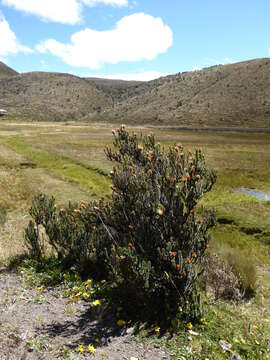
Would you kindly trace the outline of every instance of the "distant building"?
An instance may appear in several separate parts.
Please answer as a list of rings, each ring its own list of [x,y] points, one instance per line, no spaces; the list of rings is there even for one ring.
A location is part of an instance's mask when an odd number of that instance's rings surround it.
[[[3,116],[7,114],[7,111],[3,109],[0,109],[0,116]]]

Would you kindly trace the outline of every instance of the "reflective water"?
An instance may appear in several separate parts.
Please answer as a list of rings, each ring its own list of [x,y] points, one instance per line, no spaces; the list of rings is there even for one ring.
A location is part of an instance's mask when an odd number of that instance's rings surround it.
[[[270,193],[263,192],[255,189],[251,189],[242,187],[235,190],[237,191],[235,192],[242,193],[258,198],[260,200],[266,201],[270,201]]]

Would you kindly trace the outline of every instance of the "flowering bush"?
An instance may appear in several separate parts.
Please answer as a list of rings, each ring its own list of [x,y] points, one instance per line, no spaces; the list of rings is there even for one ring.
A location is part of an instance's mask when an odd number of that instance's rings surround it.
[[[30,210],[37,226],[41,224],[45,229],[52,247],[60,257],[72,259],[73,263],[79,263],[88,273],[91,268],[90,264],[94,262],[101,272],[106,275],[109,285],[108,296],[124,308],[129,316],[138,317],[146,316],[154,320],[173,319],[181,307],[181,314],[192,321],[200,316],[200,297],[196,286],[198,277],[202,272],[202,261],[209,242],[208,230],[214,225],[214,214],[201,211],[199,216],[195,210],[199,201],[205,193],[211,190],[216,178],[215,172],[206,168],[204,157],[200,150],[184,152],[182,145],[171,146],[166,152],[155,140],[155,136],[138,137],[134,134],[129,134],[122,125],[114,134],[114,149],[105,148],[106,157],[115,164],[111,173],[111,198],[106,202],[102,201],[74,207],[70,205],[66,210],[57,210],[53,201],[39,197]],[[31,222],[25,236],[27,241],[40,254],[42,248],[38,245],[38,231]]]
[[[154,317],[173,318],[177,312],[180,305],[185,310],[191,320],[200,316],[200,299],[196,287],[197,278],[202,271],[201,261],[207,248],[209,239],[208,230],[214,223],[214,215],[206,212],[198,216],[194,212],[199,201],[206,192],[210,191],[217,177],[214,172],[206,168],[203,153],[199,150],[185,153],[181,145],[175,145],[166,151],[157,143],[153,134],[143,138],[138,138],[135,134],[130,135],[123,126],[114,134],[114,149],[105,149],[107,157],[116,164],[111,173],[112,185],[112,199],[108,204],[105,212],[100,211],[100,215],[106,225],[107,235],[111,240],[111,247],[108,251],[107,260],[110,270],[110,275],[115,287],[111,288],[115,298],[122,299],[124,307],[129,311],[138,314],[143,312]]]

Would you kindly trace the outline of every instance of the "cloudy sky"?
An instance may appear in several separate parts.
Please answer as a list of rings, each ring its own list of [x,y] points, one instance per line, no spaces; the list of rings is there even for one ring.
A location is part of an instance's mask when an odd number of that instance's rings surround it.
[[[114,78],[147,80],[171,73],[198,69],[220,63],[224,64],[254,58],[270,56],[270,0],[116,0],[0,0],[0,59],[19,72],[36,71],[47,71],[66,72],[81,76],[100,76]]]

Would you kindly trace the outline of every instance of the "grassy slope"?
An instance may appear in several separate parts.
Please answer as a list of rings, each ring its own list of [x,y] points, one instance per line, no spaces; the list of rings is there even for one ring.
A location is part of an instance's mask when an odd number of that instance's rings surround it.
[[[258,59],[222,66],[216,66],[197,71],[176,74],[146,83],[139,86],[134,94],[128,97],[126,101],[122,102],[112,111],[103,115],[104,120],[108,118],[114,120],[122,119],[127,123],[134,123],[164,125],[193,126],[202,127],[206,126],[217,127],[270,127],[270,104],[269,99],[270,59]]]

